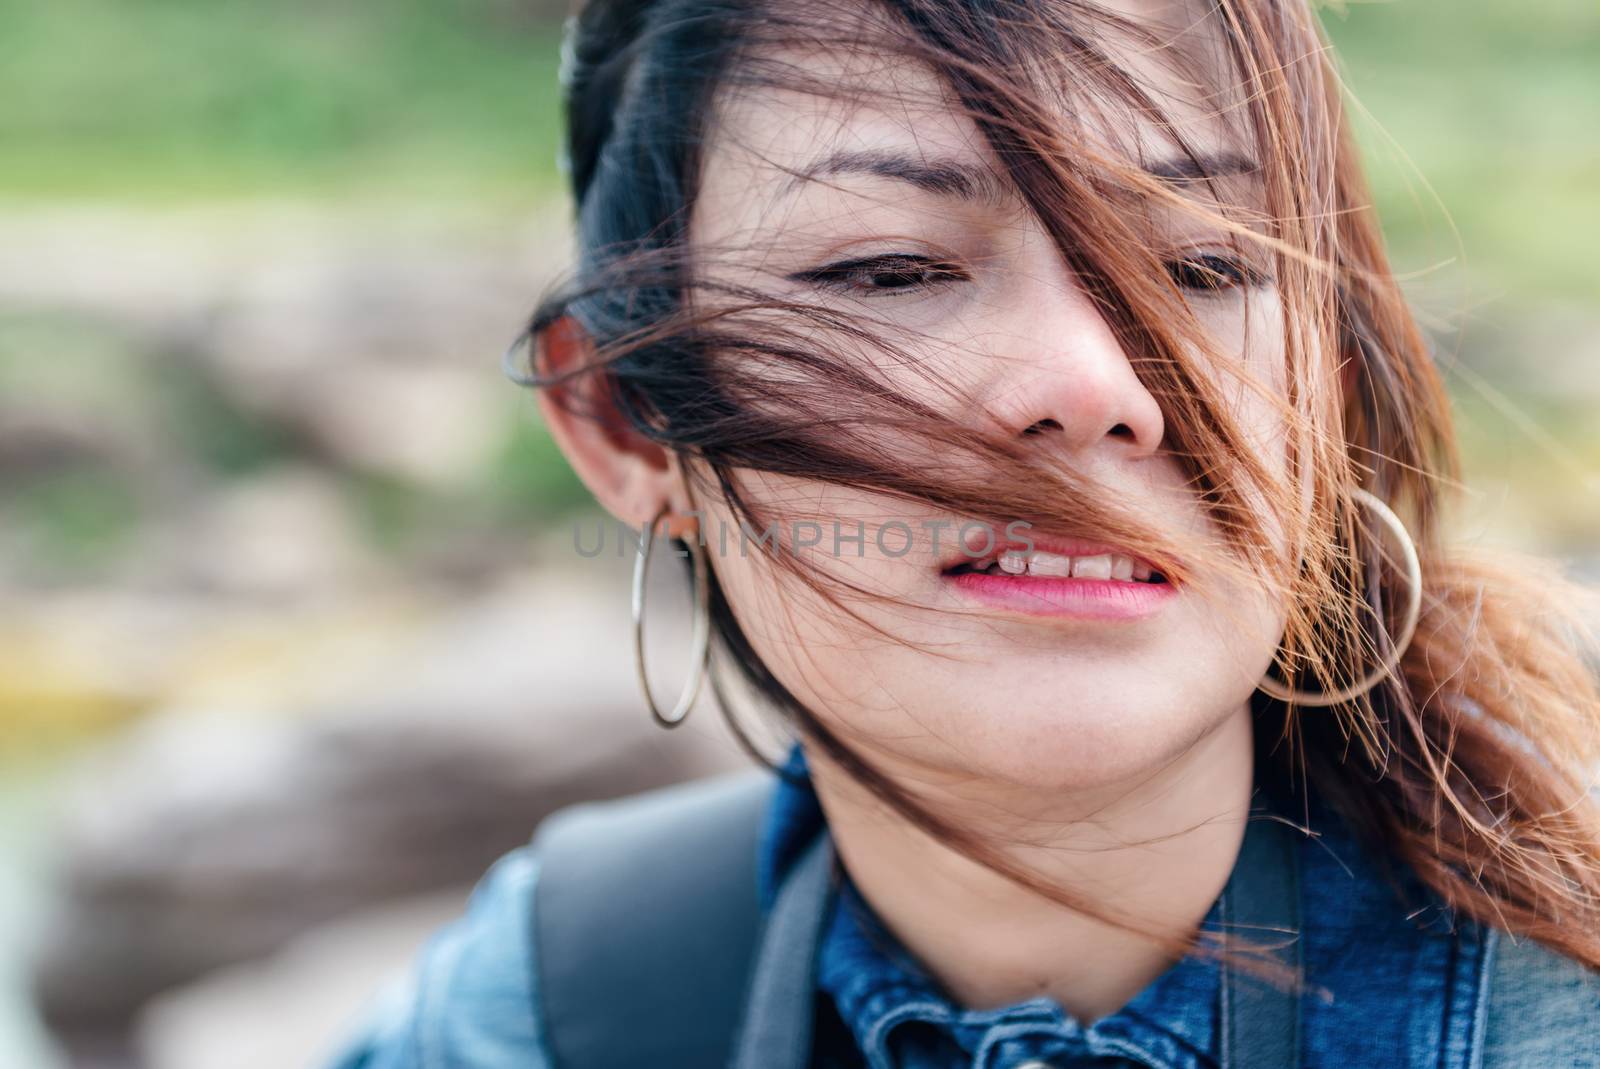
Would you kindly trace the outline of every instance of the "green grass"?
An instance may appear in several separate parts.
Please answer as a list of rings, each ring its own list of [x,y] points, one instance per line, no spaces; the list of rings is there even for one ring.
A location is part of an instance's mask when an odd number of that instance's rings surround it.
[[[1488,397],[1463,384],[1454,392],[1454,412],[1461,446],[1466,486],[1460,504],[1463,512],[1492,537],[1501,537],[1504,543],[1590,558],[1595,554],[1595,532],[1600,521],[1600,432],[1586,403],[1546,397]]]
[[[555,188],[558,114],[555,86],[558,39],[553,25],[515,16],[514,5],[483,0],[275,0],[271,3],[206,0],[0,0],[0,192],[17,195],[183,198],[206,195],[342,192],[354,188],[448,195],[501,186]]]
[[[143,516],[142,502],[126,481],[113,473],[100,470],[69,470],[42,476],[18,492],[7,504],[15,512],[15,533],[24,536],[26,556],[32,569],[52,575],[82,576],[93,572],[128,547]]]
[[[1600,300],[1600,263],[1588,245],[1600,229],[1600,5],[1590,0],[1533,0],[1513,4],[1471,0],[1396,0],[1331,10],[1324,16],[1356,97],[1372,115],[1356,121],[1387,233],[1411,270],[1459,255],[1473,274],[1513,296],[1545,294]],[[1461,232],[1459,250],[1449,221]]]

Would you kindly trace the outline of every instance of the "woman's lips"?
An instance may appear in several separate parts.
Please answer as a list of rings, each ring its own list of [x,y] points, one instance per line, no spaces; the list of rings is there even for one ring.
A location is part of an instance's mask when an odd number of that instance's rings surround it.
[[[1178,593],[1171,583],[1031,575],[1013,575],[993,570],[947,573],[945,579],[964,595],[985,605],[1031,615],[1107,620],[1136,620],[1152,616]]]
[[[993,607],[1037,616],[1063,616],[1105,620],[1134,620],[1153,615],[1178,592],[1149,562],[1120,548],[1101,543],[1023,536],[999,539],[991,546],[963,545],[963,554],[947,564],[941,574],[968,598]]]

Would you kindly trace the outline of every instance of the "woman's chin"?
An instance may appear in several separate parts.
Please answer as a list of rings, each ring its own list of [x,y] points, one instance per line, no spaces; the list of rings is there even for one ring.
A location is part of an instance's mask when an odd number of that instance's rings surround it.
[[[964,776],[1036,790],[1057,792],[1092,791],[1136,782],[1175,760],[1229,717],[1229,708],[1180,702],[1119,701],[1092,692],[1052,702],[1043,699],[1036,705],[1019,702],[1000,707],[982,705],[960,724],[948,724],[939,734],[946,755],[958,763]]]

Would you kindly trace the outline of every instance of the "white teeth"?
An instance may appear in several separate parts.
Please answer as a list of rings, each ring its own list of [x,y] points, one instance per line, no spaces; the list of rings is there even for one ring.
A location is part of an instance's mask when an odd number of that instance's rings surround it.
[[[1148,581],[1152,575],[1152,567],[1127,555],[1103,554],[1074,558],[1064,555],[1037,551],[1005,550],[998,557],[972,563],[972,571],[987,572],[996,569],[1006,574],[1048,577],[1072,577],[1102,580],[1111,579],[1121,581]]]
[[[1112,567],[1111,555],[1104,554],[1100,555],[1076,558],[1072,562],[1072,577],[1077,577],[1097,579],[1111,579]]]
[[[1047,553],[1036,552],[1028,559],[1027,566],[1028,575],[1067,577],[1072,574],[1073,562],[1070,557]]]

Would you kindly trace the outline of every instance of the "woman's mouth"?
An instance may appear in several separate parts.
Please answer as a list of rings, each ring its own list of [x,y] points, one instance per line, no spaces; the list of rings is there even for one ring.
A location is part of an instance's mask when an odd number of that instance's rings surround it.
[[[1008,549],[991,557],[959,564],[944,573],[948,575],[997,571],[1012,576],[1034,576],[1112,580],[1144,583],[1165,581],[1164,577],[1143,560],[1117,553],[1100,553],[1074,557],[1051,552]]]
[[[1131,620],[1151,616],[1177,593],[1173,584],[1147,561],[1114,548],[1084,544],[1058,544],[1047,547],[1039,540],[1025,544],[1000,545],[981,555],[967,555],[943,569],[942,576],[966,596],[987,605],[1031,615],[1076,617],[1105,620]]]

